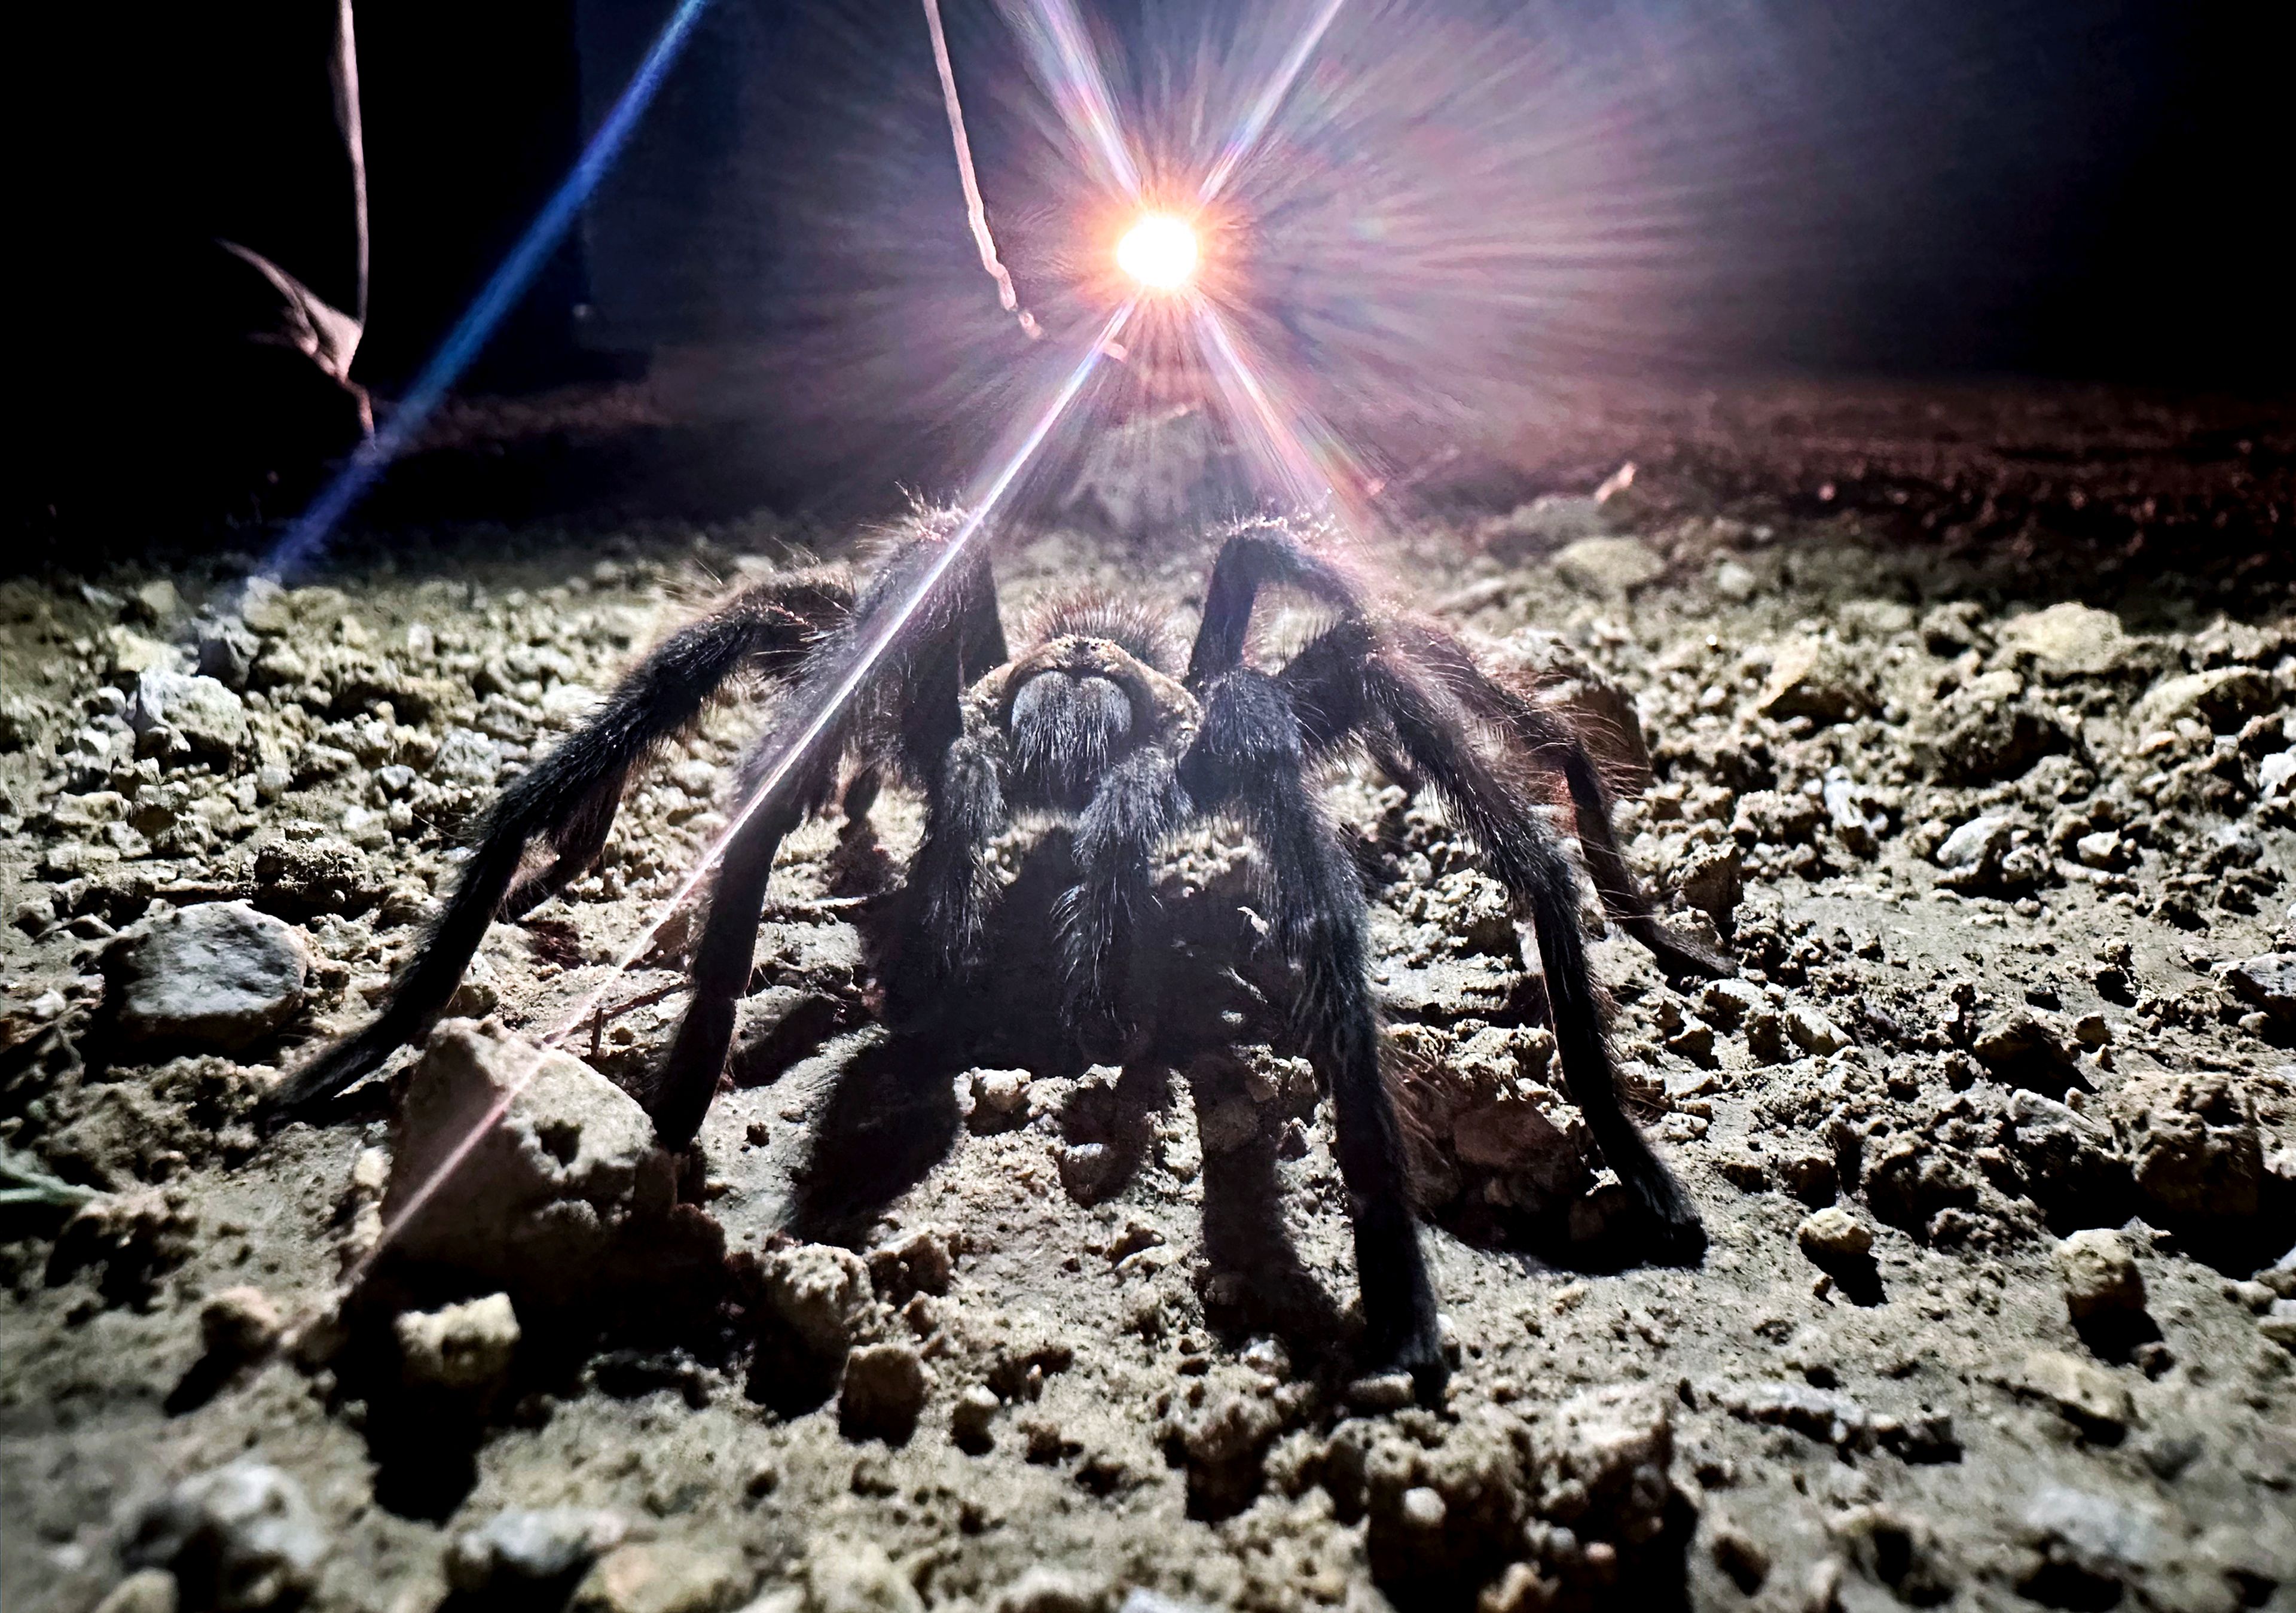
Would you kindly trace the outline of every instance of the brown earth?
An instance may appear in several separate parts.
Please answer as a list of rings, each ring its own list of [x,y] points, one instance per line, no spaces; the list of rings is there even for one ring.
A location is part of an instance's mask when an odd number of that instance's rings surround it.
[[[1353,1378],[1347,1211],[1311,1077],[1286,1046],[1279,975],[1252,949],[1250,853],[1215,835],[1171,848],[1167,1009],[1226,1025],[1169,1070],[1081,1068],[1061,1054],[1034,955],[1060,843],[1004,848],[1011,918],[979,1045],[922,1054],[888,1041],[866,1014],[871,904],[917,835],[913,801],[800,832],[777,868],[736,1065],[691,1161],[662,1159],[616,1089],[675,1025],[683,929],[634,969],[492,1145],[345,1301],[338,1283],[405,1199],[444,1100],[504,1066],[592,985],[711,833],[755,704],[724,710],[635,790],[600,870],[488,942],[459,1013],[419,1067],[262,1143],[249,1110],[302,1048],[360,1020],[447,880],[467,818],[644,645],[735,575],[855,549],[855,534],[763,519],[599,535],[462,527],[241,608],[211,560],[0,584],[0,1598],[12,1609],[193,1606],[1014,1609],[1408,1607],[2284,1607],[2296,1593],[2296,1022],[2293,1018],[2296,631],[2284,577],[2289,436],[2222,407],[1879,391],[1772,402],[1587,411],[1499,471],[1451,477],[1384,556],[1415,605],[1632,699],[1653,771],[1620,827],[1680,922],[1726,934],[1742,980],[1677,988],[1623,939],[1595,949],[1643,1116],[1704,1210],[1713,1246],[1698,1270],[1641,1266],[1548,1065],[1538,992],[1499,890],[1433,811],[1366,769],[1331,781],[1374,895],[1379,970],[1458,1369],[1442,1408],[1398,1407]],[[1191,621],[1209,542],[1047,533],[1007,536],[996,562],[1012,602],[1084,580],[1155,591]],[[244,1012],[169,1022],[170,917],[234,901]],[[1591,490],[1631,456],[1633,484],[1598,506]],[[168,683],[197,653],[220,688]]]

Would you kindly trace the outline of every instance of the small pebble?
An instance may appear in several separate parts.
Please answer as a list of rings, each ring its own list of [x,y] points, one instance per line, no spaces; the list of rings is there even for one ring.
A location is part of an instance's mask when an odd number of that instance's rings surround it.
[[[405,1313],[397,1318],[395,1328],[401,1353],[404,1375],[408,1383],[455,1391],[482,1391],[496,1387],[507,1374],[521,1335],[509,1296],[496,1294],[432,1313]]]
[[[1849,1262],[1869,1255],[1874,1242],[1872,1230],[1841,1206],[1827,1206],[1810,1214],[1800,1222],[1797,1234],[1799,1244],[1813,1262]]]
[[[267,1354],[279,1340],[284,1327],[277,1310],[259,1288],[244,1285],[227,1288],[211,1296],[203,1305],[200,1319],[206,1355],[227,1362],[250,1362]]]
[[[2087,1229],[2075,1233],[2058,1245],[2054,1259],[2064,1287],[2068,1311],[2076,1323],[2116,1315],[2143,1314],[2146,1304],[2145,1284],[2125,1240],[2118,1232],[2103,1229]]]

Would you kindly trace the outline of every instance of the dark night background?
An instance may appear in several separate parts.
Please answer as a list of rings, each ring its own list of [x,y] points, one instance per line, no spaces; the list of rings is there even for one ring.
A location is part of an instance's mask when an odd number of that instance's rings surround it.
[[[1686,366],[1921,374],[1987,372],[2256,389],[2286,383],[2296,351],[2285,256],[2271,243],[2285,220],[2295,140],[2276,84],[2296,45],[2296,12],[2286,7],[2034,0],[1840,5],[1792,2],[1737,8],[1739,38],[1763,76],[1765,144],[1747,153],[1752,205],[1717,198],[1697,291],[1712,309]],[[562,255],[490,359],[496,384],[548,379],[586,300],[605,321],[593,345],[767,334],[808,290],[806,239],[847,200],[820,193],[826,162],[904,119],[924,136],[895,148],[914,161],[922,233],[959,269],[970,257],[918,7],[908,0],[831,8],[719,0],[592,216],[586,243]],[[403,0],[358,12],[374,236],[373,323],[361,369],[385,390],[422,357],[570,160],[581,121],[594,119],[668,8],[641,0],[504,0],[483,12],[442,0]],[[990,8],[955,0],[947,7],[961,75],[975,96],[1013,64]],[[991,132],[980,156],[993,216],[1015,207]],[[1618,26],[1665,35],[1668,8],[1614,7]],[[1093,11],[1119,33],[1140,32],[1140,0]],[[1574,26],[1600,30],[1604,8],[1587,8]]]
[[[1880,0],[1849,7],[1809,0],[1621,0],[1566,7],[1442,0],[1390,10],[1402,29],[1434,20],[1529,51],[1556,86],[1550,124],[1599,152],[1610,117],[1650,135],[1652,155],[1609,201],[1636,208],[1642,185],[1671,209],[1661,273],[1604,313],[1597,341],[1557,344],[1554,366],[1656,379],[1799,376],[1919,383],[2003,376],[2281,398],[2296,371],[2284,228],[2296,139],[2278,82],[2296,47],[2296,8],[2131,0]],[[620,165],[461,388],[478,396],[654,374],[751,424],[744,456],[775,498],[841,483],[959,485],[1010,408],[980,377],[1025,392],[1013,337],[974,260],[917,0],[715,0]],[[223,179],[326,195],[324,166],[274,131],[281,107],[324,92],[229,46],[199,17],[144,10],[42,13],[18,62],[32,140],[15,192],[33,377],[94,399],[99,468],[119,440],[164,443],[201,411],[201,374],[164,340],[177,307],[170,242],[221,232],[195,213]],[[561,178],[670,9],[662,0],[398,0],[355,8],[372,240],[367,326],[354,372],[386,409]],[[992,219],[1031,300],[1053,281],[1031,258],[1046,221],[1077,210],[1041,159],[1042,99],[993,0],[945,0]],[[1239,26],[1252,10],[1103,0],[1084,6],[1128,100],[1182,56],[1160,43]],[[1609,282],[1583,276],[1554,300],[1565,309],[1601,301]],[[301,19],[309,5],[267,0],[248,16]]]

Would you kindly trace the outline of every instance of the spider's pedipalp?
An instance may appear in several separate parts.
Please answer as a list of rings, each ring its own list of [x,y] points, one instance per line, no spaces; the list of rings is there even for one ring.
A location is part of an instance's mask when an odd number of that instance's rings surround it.
[[[1062,907],[1061,928],[1065,1010],[1087,1056],[1103,1060],[1117,1054],[1132,1032],[1125,1004],[1142,994],[1140,971],[1144,960],[1135,948],[1138,924],[1154,901],[1152,859],[1158,846],[1183,826],[1194,808],[1177,780],[1176,753],[1166,745],[1134,752],[1109,769],[1077,822],[1073,845],[1079,877]]]

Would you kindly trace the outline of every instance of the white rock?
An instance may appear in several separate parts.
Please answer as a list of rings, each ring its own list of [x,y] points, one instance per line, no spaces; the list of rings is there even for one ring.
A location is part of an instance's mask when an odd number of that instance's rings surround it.
[[[831,1245],[802,1244],[767,1252],[760,1259],[760,1275],[767,1304],[815,1355],[832,1362],[846,1353],[855,1340],[873,1295],[866,1265],[860,1256],[848,1249]]]
[[[449,1583],[457,1590],[474,1594],[486,1591],[499,1579],[532,1584],[560,1579],[619,1544],[627,1532],[627,1523],[618,1513],[572,1507],[512,1509],[498,1513],[480,1527],[455,1535],[445,1560]]]
[[[655,1142],[652,1123],[636,1102],[579,1061],[454,1018],[437,1027],[409,1081],[392,1146],[392,1173],[381,1213],[390,1221],[499,1103],[508,1107],[399,1234],[398,1251],[411,1260],[444,1265],[525,1298],[567,1301],[619,1274],[646,1278],[674,1265],[695,1230],[673,1217],[675,1163]]]
[[[2051,1403],[2070,1420],[2094,1432],[2112,1436],[2124,1430],[2135,1414],[2129,1392],[2111,1372],[2058,1351],[2038,1350],[2027,1355],[2015,1386],[2023,1392]]]
[[[1494,539],[1547,543],[1567,543],[1608,534],[1611,526],[1596,498],[1581,495],[1546,494],[1515,507],[1489,530]]]
[[[96,1606],[93,1613],[177,1613],[181,1594],[175,1576],[165,1569],[148,1568],[136,1571],[119,1583]]]
[[[898,1342],[858,1346],[847,1354],[840,1396],[840,1425],[848,1438],[878,1437],[895,1444],[906,1442],[914,1430],[929,1393],[929,1379],[921,1356],[914,1346]]]
[[[135,696],[127,718],[139,737],[163,727],[182,737],[193,756],[213,761],[228,758],[245,746],[249,735],[248,719],[241,697],[215,678],[185,674],[164,666],[156,666],[139,674]]]
[[[2283,1022],[2296,1022],[2296,953],[2277,951],[2234,963],[2225,969],[2225,977],[2242,999]]]
[[[2193,719],[2222,732],[2235,728],[2243,719],[2269,710],[2276,696],[2269,679],[2251,666],[2226,666],[2165,679],[2150,689],[2135,708],[2135,724],[2141,734],[2170,728],[2179,720]]]
[[[1851,1261],[1870,1255],[1874,1240],[1872,1230],[1840,1206],[1827,1206],[1803,1219],[1797,1231],[1798,1243],[1813,1260],[1822,1263]]]
[[[1555,570],[1564,581],[1584,592],[1605,597],[1620,597],[1659,580],[1665,572],[1665,562],[1641,539],[1629,536],[1588,536],[1569,543],[1554,556]]]
[[[2010,620],[1999,627],[1997,638],[2004,649],[2030,655],[2054,672],[2079,676],[2098,676],[2119,668],[2128,652],[2129,640],[2118,617],[2111,613],[2068,601]]]
[[[998,1592],[990,1605],[993,1613],[1103,1613],[1112,1599],[1111,1587],[1104,1576],[1038,1563],[1026,1570],[1016,1581]]]
[[[173,1569],[188,1604],[234,1612],[292,1605],[309,1592],[331,1543],[299,1483],[278,1469],[252,1460],[237,1461],[184,1480],[141,1518],[124,1553],[130,1564]]]
[[[395,1330],[401,1354],[403,1373],[408,1383],[460,1392],[485,1392],[498,1387],[509,1371],[521,1335],[509,1296],[498,1293],[430,1313],[404,1313],[395,1319]]]
[[[1783,1016],[1785,1032],[1802,1050],[1814,1056],[1825,1056],[1851,1045],[1852,1039],[1816,1007],[1806,1003],[1795,1003],[1786,1008]]]
[[[485,735],[466,728],[453,728],[447,733],[429,769],[430,777],[441,782],[482,788],[494,785],[504,761],[499,745]]]
[[[2259,764],[2259,773],[2261,798],[2267,801],[2278,801],[2296,795],[2296,747],[2266,756]]]
[[[2057,1247],[2054,1258],[2064,1286],[2069,1313],[2078,1322],[2120,1315],[2141,1315],[2146,1307],[2146,1288],[2125,1239],[2117,1232],[2103,1229],[2086,1229],[2074,1233]]]
[[[1716,566],[1712,574],[1712,587],[1717,593],[1735,603],[1742,603],[1751,598],[1759,589],[1759,580],[1751,570],[1738,561],[1726,558]]]
[[[1941,868],[1965,869],[1980,867],[1988,857],[1997,857],[2008,850],[2013,832],[2010,821],[2005,815],[1984,815],[1967,820],[1954,830],[1939,848],[1933,860]]]
[[[129,1041],[241,1051],[286,1024],[300,1007],[309,967],[309,954],[299,930],[242,902],[199,904],[157,916],[130,931],[106,961],[116,991],[119,1028]]]
[[[975,1069],[967,1077],[971,1099],[969,1123],[975,1131],[993,1130],[1017,1119],[1026,1104],[1027,1090],[1031,1079],[1028,1071]]]
[[[809,1550],[804,1569],[809,1613],[924,1613],[924,1604],[913,1584],[899,1572],[882,1546],[864,1536],[817,1536]]]

